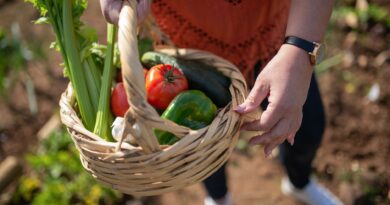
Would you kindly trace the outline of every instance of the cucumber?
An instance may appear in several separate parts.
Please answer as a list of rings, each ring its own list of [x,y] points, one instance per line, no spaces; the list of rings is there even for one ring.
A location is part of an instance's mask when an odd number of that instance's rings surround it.
[[[158,64],[169,64],[174,66],[178,68],[183,72],[187,79],[189,83],[189,88],[203,91],[218,107],[223,107],[227,105],[231,100],[231,95],[229,89],[231,83],[230,79],[225,76],[221,73],[216,70],[211,66],[199,61],[182,59],[173,57],[162,53],[156,52],[147,52],[142,56],[141,61],[147,68],[151,67]]]
[[[141,63],[148,69],[158,64],[171,64],[169,65],[175,64],[177,63],[177,59],[168,55],[162,53],[150,51],[143,54],[141,58]]]
[[[228,89],[231,83],[231,80],[213,67],[213,66],[206,64],[198,60],[191,60],[179,59],[179,62],[187,67],[196,69],[197,68],[198,68],[204,71],[210,78],[214,79],[220,84],[224,87]]]
[[[205,74],[211,78],[215,80],[220,84],[223,86],[228,88],[230,86],[231,82],[229,78],[225,76],[213,67],[200,61],[196,60],[188,60],[181,58],[176,58],[163,53],[156,52],[150,51],[151,52],[147,52],[142,56],[141,61],[147,68],[149,68],[158,64],[169,64],[178,67],[182,66],[184,68],[182,69],[191,68],[198,70],[198,68],[204,71],[201,72]]]

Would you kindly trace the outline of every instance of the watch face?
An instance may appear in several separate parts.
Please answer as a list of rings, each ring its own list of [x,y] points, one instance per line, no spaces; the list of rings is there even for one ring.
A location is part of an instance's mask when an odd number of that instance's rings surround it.
[[[316,58],[316,64],[318,64],[324,60],[325,56],[325,52],[326,48],[325,44],[320,44],[318,48],[317,47]]]

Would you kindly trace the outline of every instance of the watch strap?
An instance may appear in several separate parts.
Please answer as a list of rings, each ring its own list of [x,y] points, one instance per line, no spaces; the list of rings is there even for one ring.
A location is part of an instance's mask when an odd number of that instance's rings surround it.
[[[293,36],[287,36],[284,41],[285,44],[290,44],[298,47],[308,52],[308,53],[312,53],[314,50],[316,45],[314,43],[301,38]]]

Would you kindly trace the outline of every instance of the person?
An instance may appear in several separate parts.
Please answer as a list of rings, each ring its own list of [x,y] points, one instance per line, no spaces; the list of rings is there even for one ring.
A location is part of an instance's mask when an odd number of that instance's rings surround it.
[[[264,110],[260,119],[243,125],[242,130],[263,131],[261,135],[253,137],[250,141],[251,145],[259,144],[264,146],[264,152],[266,156],[270,156],[274,148],[280,146],[280,157],[287,175],[282,181],[281,189],[283,193],[291,196],[307,204],[320,205],[336,205],[343,204],[331,192],[311,178],[312,162],[322,139],[325,123],[324,111],[318,86],[313,73],[313,66],[318,60],[321,44],[333,6],[334,0],[199,0],[193,1],[155,0],[150,4],[150,0],[140,0],[138,6],[138,17],[142,19],[150,8],[160,28],[172,41],[177,47],[201,49],[209,51],[231,61],[240,69],[249,84],[252,88],[246,100],[234,110],[243,115],[262,106]],[[209,196],[205,199],[205,205],[232,204],[226,181],[225,165],[204,182]],[[123,0],[100,0],[102,11],[108,22],[117,24]]]

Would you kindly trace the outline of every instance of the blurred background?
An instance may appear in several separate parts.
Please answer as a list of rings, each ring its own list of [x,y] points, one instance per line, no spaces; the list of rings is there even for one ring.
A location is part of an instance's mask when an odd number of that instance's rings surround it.
[[[129,196],[125,196],[97,183],[81,166],[77,151],[67,133],[61,125],[58,116],[58,104],[61,93],[65,90],[68,81],[63,77],[60,54],[49,47],[55,36],[48,25],[34,25],[33,21],[40,15],[31,5],[21,0],[0,0],[0,193],[0,204],[102,204],[165,205],[169,204],[188,205],[201,205],[205,194],[200,184],[162,196],[136,199]],[[327,126],[325,137],[315,162],[315,173],[319,180],[334,192],[348,205],[390,204],[390,88],[388,84],[390,77],[390,0],[339,0],[336,4],[326,36],[328,50],[327,59],[316,68],[317,75],[326,108]],[[278,189],[283,172],[275,159],[265,159],[259,147],[248,147],[245,141],[240,140],[228,166],[232,195],[237,205],[273,204],[288,205],[297,205],[298,203],[283,196]],[[83,20],[98,31],[100,39],[104,39],[106,27],[97,1],[91,1]]]

